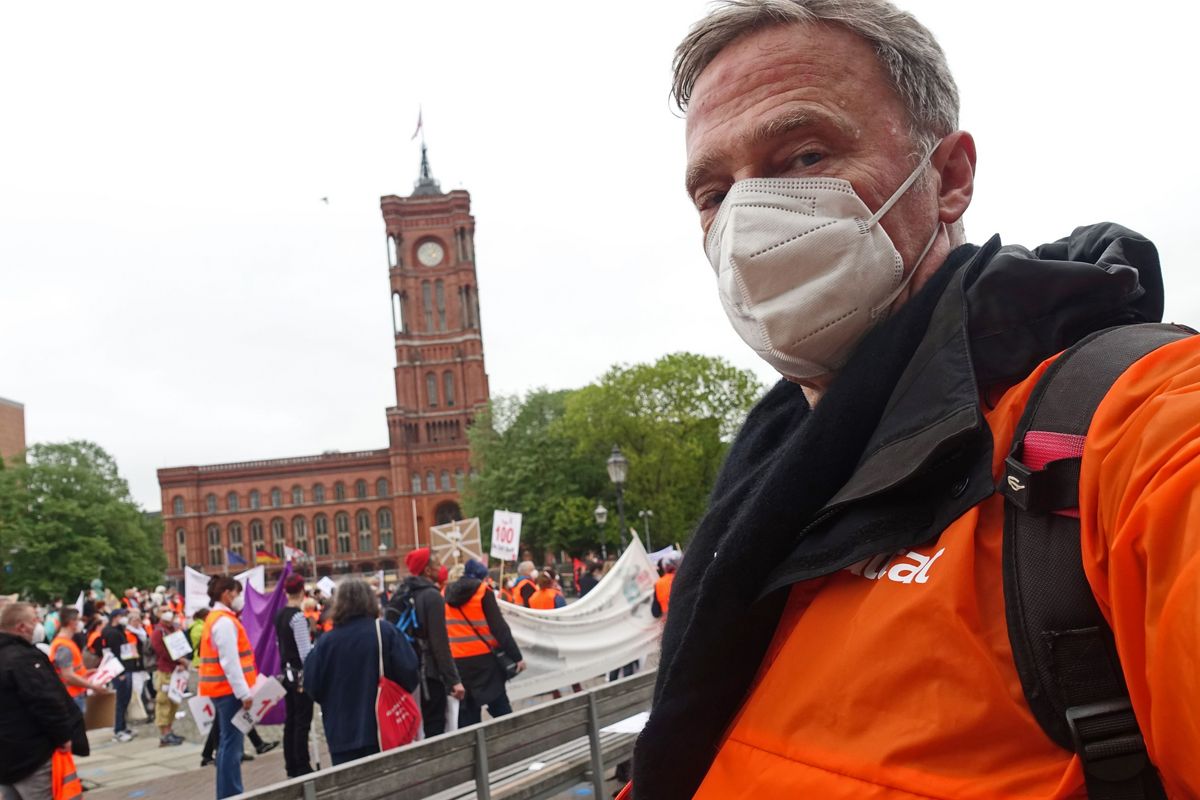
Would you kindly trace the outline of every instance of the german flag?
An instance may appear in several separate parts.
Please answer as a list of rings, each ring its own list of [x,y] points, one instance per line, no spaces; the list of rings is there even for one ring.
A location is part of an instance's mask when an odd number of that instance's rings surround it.
[[[255,556],[256,563],[267,564],[277,564],[281,563],[281,560],[270,552],[260,549],[256,551]]]

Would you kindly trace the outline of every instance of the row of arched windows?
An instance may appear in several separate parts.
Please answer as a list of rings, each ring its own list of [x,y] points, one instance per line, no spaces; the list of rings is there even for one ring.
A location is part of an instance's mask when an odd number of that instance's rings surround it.
[[[333,541],[328,515],[318,513],[311,519],[298,515],[292,518],[290,525],[281,517],[272,518],[265,529],[262,520],[251,520],[245,532],[241,522],[231,522],[223,529],[215,522],[205,528],[208,566],[224,566],[227,551],[236,554],[249,564],[253,564],[255,554],[261,550],[282,559],[285,545],[295,548],[311,555],[321,556],[330,554],[375,553],[379,544],[389,549],[394,546],[393,516],[389,508],[380,508],[373,516],[368,509],[360,509],[352,516],[346,512],[338,512],[333,517]],[[186,557],[186,530],[180,527],[176,532],[181,567]]]
[[[445,370],[442,374],[441,384],[443,391],[442,397],[447,407],[454,407],[456,400],[454,373],[450,370]],[[425,374],[427,405],[433,409],[439,406],[439,384],[437,374],[431,371]]]
[[[423,483],[422,476],[418,471],[413,473],[411,479],[411,489],[413,494],[424,492],[431,493],[439,491],[447,492],[456,490],[460,492],[464,489],[465,474],[463,469],[459,468],[454,471],[453,484],[449,470],[440,471],[440,480],[433,470],[428,470],[425,474]]]
[[[230,491],[225,498],[225,511],[242,511],[241,498],[236,492]],[[252,489],[246,497],[247,503],[246,508],[250,510],[262,509],[262,496],[258,489]],[[289,492],[291,506],[305,503],[305,489],[299,485],[294,485]],[[326,490],[324,484],[318,483],[311,488],[312,503],[324,503],[327,499]],[[270,490],[268,495],[270,508],[282,507],[284,495],[280,488],[276,487]],[[360,479],[354,483],[354,499],[368,499],[368,484],[366,480]],[[389,497],[389,485],[386,478],[379,478],[375,483],[375,496],[381,498]],[[343,482],[339,481],[333,485],[333,497],[335,501],[340,502],[347,500],[347,488]],[[218,513],[218,496],[211,493],[205,496],[204,507],[206,513]],[[182,516],[186,511],[184,498],[178,495],[173,498],[172,509],[174,516]]]
[[[422,281],[421,286],[421,317],[424,332],[439,332],[448,330],[445,283],[441,279],[433,281]],[[479,314],[477,294],[469,284],[457,288],[459,307],[459,322],[462,330],[479,328]],[[407,292],[397,291],[392,294],[392,308],[394,331],[397,335],[411,332],[410,310],[408,306],[410,299]]]

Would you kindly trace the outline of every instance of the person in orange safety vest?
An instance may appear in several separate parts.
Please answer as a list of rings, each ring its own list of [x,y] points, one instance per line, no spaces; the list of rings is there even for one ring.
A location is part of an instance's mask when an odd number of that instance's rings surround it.
[[[1200,336],[1182,337],[1141,355],[1107,384],[1073,455],[1054,462],[1074,496],[1037,494],[1052,465],[1023,480],[1011,467],[1041,442],[1016,435],[1044,397],[1033,390],[1070,348],[1113,327],[1160,321],[1166,301],[1157,249],[1148,238],[1111,222],[1085,226],[1040,247],[967,242],[962,221],[973,196],[977,146],[958,125],[958,93],[943,52],[927,27],[886,0],[740,0],[720,3],[692,28],[675,52],[673,94],[686,112],[686,178],[725,311],[748,346],[784,377],[757,402],[731,445],[671,589],[652,710],[635,748],[629,796],[641,800],[791,797],[911,800],[922,798],[1200,797],[1200,431]],[[1077,514],[1076,533],[1051,550],[1112,632],[1107,646],[1080,652],[1067,634],[1027,645],[1053,651],[1057,682],[1097,663],[1121,681],[1126,698],[1106,704],[1079,696],[1048,712],[1017,663],[1010,626],[1028,634],[1019,615],[1007,614],[1013,492],[1061,519]],[[1044,182],[1035,174],[1019,176],[1024,193]],[[1043,579],[1047,604],[1062,588]],[[1071,188],[1055,193],[1057,208],[1065,208]]]
[[[218,799],[242,793],[241,764],[243,749],[243,734],[232,722],[241,710],[249,710],[251,703],[251,690],[258,678],[253,649],[245,630],[238,617],[243,601],[241,584],[229,576],[215,576],[210,579],[207,591],[213,608],[205,619],[200,648],[199,695],[213,699],[216,713],[216,723],[219,727],[219,741],[216,757],[216,793]]]
[[[671,588],[681,557],[675,552],[662,558],[663,575],[659,577],[655,584],[651,612],[654,617],[658,618],[667,616]]]
[[[49,657],[73,702],[84,712],[86,705],[86,693],[90,689],[97,693],[107,693],[106,688],[89,680],[87,671],[84,664],[81,650],[75,642],[74,637],[80,625],[79,612],[73,607],[67,606],[60,610],[60,624],[55,636],[50,645]]]
[[[562,592],[557,586],[556,574],[549,568],[544,568],[539,574],[536,581],[537,589],[528,597],[528,605],[531,609],[544,610],[551,610],[565,606],[566,602]]]

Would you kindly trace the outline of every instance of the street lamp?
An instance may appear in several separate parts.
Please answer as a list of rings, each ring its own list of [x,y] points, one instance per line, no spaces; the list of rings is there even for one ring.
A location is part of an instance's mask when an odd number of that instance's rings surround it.
[[[607,521],[608,511],[602,504],[599,503],[594,511],[595,520],[600,530],[600,540],[603,560],[607,560],[607,555],[604,531],[604,527]]]
[[[644,521],[646,544],[646,551],[652,551],[651,540],[651,533],[650,529],[653,512],[652,510],[640,510],[638,513],[639,518]]]
[[[619,526],[619,536],[621,548],[625,547],[625,536],[626,528],[623,504],[623,488],[628,472],[628,462],[621,452],[617,444],[614,444],[612,452],[607,461],[607,469],[610,479],[615,486],[617,498]]]

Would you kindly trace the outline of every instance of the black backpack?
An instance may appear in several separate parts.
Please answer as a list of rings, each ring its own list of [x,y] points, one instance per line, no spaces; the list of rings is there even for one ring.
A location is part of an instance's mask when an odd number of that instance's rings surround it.
[[[395,594],[385,610],[385,619],[396,627],[405,636],[409,643],[413,644],[416,637],[423,636],[415,608],[415,590],[406,580],[398,588]]]
[[[1081,757],[1088,796],[1094,800],[1135,800],[1166,797],[1159,776],[1149,759],[1115,648],[1114,637],[1095,600],[1083,570],[1078,512],[1078,485],[1085,438],[1094,412],[1116,379],[1137,360],[1161,346],[1196,333],[1175,325],[1145,324],[1110,328],[1090,335],[1063,353],[1048,369],[1033,390],[1017,428],[998,490],[1006,497],[1003,549],[1003,578],[1010,643],[1026,699],[1039,724],[1053,741]]]

